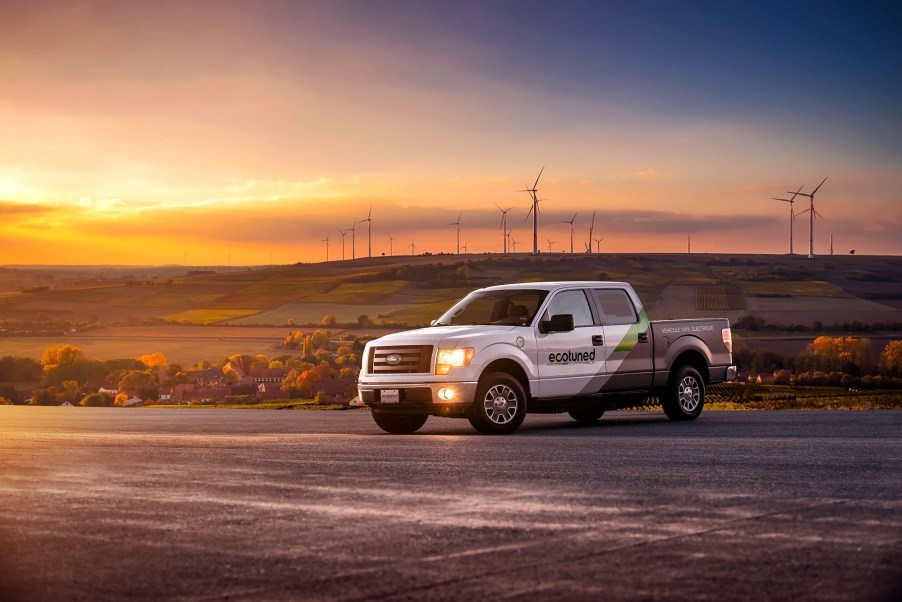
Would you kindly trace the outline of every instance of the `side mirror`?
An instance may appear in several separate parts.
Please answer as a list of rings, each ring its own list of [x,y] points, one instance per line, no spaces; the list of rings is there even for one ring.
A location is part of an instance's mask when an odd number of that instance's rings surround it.
[[[568,332],[574,330],[574,317],[570,314],[558,314],[551,316],[550,320],[540,322],[539,327],[539,332],[543,334],[554,332]]]

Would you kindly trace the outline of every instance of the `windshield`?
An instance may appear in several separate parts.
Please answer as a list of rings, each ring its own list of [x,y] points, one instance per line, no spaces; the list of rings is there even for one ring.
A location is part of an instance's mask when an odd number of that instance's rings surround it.
[[[529,325],[549,291],[540,290],[497,290],[495,291],[475,291],[457,303],[433,324],[439,326],[462,325]]]

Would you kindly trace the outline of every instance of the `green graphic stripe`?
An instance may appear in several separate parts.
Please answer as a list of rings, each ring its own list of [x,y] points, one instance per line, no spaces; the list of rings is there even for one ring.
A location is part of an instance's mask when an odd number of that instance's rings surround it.
[[[640,316],[639,322],[631,326],[623,338],[614,350],[614,353],[619,352],[629,352],[638,344],[638,334],[648,331],[649,322],[644,307],[640,312]]]

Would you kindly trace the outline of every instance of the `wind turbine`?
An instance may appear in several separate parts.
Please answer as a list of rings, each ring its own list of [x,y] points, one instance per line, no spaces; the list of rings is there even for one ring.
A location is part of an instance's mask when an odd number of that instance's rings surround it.
[[[467,242],[465,242],[462,246],[461,248],[463,249],[463,253],[466,254],[468,253],[467,246]]]
[[[416,254],[415,253],[416,247],[414,243],[414,240],[412,239],[410,244],[409,246],[411,250],[411,254],[412,256]]]
[[[600,237],[602,238],[594,239],[596,243],[597,253],[600,253],[600,243],[606,238],[604,237]]]
[[[368,257],[372,258],[371,237],[371,226],[372,218],[371,220],[372,207],[372,203],[368,213],[368,217],[365,219],[360,221],[359,223],[368,222]]]
[[[548,252],[551,253],[552,251],[552,245],[557,241],[551,241],[551,240],[546,238],[546,240],[548,243]]]
[[[390,232],[389,231],[390,250],[390,257],[393,256],[393,243],[394,237],[392,236]]]
[[[579,213],[575,213],[571,220],[562,220],[562,223],[567,223],[571,225],[570,236],[570,253],[573,254],[573,225],[576,217]]]
[[[503,235],[503,253],[507,254],[508,250],[507,245],[507,238],[506,219],[507,213],[513,208],[503,209],[495,203],[495,205],[499,210],[502,214],[501,223],[501,227]]]
[[[356,259],[356,225],[358,222],[356,218],[352,226],[349,230],[352,235],[352,259]]]
[[[512,233],[512,227],[505,232],[505,236],[506,248],[510,248],[510,242],[512,239],[511,235]]]
[[[516,254],[516,250],[517,242],[515,239],[511,238],[511,244],[513,249],[513,253]]]
[[[586,244],[586,252],[591,255],[592,249],[592,244],[594,229],[594,223],[597,210],[593,212],[590,228],[588,235],[588,240]]]
[[[345,259],[345,235],[346,235],[348,231],[339,229],[340,230],[338,230],[341,236],[342,252],[342,261],[346,260]]]
[[[458,217],[456,221],[447,225],[452,225],[456,226],[456,230],[457,234],[456,239],[456,252],[459,256],[460,252],[460,219],[462,215],[462,211]]]
[[[793,196],[789,199],[780,198],[772,197],[771,196],[772,200],[776,200],[789,203],[790,209],[790,239],[789,254],[793,256],[793,223],[795,219],[795,215],[793,207],[795,197],[800,193],[802,186],[800,186],[798,190],[794,193],[792,193]]]
[[[539,253],[537,238],[537,217],[538,211],[537,184],[544,170],[544,166],[543,166],[535,182],[531,188],[526,188],[521,191],[527,191],[531,195],[533,202],[532,206],[527,214],[526,219],[528,219],[531,212],[533,216],[533,254],[535,255]]]
[[[810,205],[809,209],[801,212],[798,215],[809,213],[809,228],[810,232],[809,243],[809,258],[814,258],[813,245],[813,230],[814,218],[823,216],[816,212],[814,205],[815,194],[827,179],[826,176],[823,181],[809,194],[797,192],[798,196],[807,196],[810,200]]]
[[[329,235],[327,234],[326,238],[322,241],[326,243],[326,262],[329,262]]]

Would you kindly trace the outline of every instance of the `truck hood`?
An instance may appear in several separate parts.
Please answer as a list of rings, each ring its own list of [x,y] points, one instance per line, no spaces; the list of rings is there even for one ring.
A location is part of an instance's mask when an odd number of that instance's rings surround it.
[[[498,341],[505,334],[525,327],[506,325],[502,326],[486,325],[475,325],[469,326],[463,325],[461,326],[451,326],[431,327],[389,334],[375,340],[371,343],[378,346],[393,345],[422,345],[431,344],[438,347],[479,346],[478,341],[482,339],[493,342]]]

